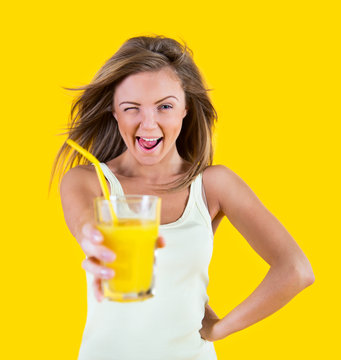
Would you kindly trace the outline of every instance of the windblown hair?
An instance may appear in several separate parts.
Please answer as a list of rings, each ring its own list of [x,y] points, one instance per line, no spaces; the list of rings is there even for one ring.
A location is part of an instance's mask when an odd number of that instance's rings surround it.
[[[186,188],[207,166],[212,165],[213,155],[212,139],[214,123],[217,118],[217,114],[209,98],[207,89],[199,70],[193,60],[193,54],[186,44],[183,45],[173,39],[162,36],[142,36],[128,39],[118,50],[100,69],[89,84],[76,88],[63,88],[67,90],[82,91],[81,95],[74,99],[71,109],[70,119],[67,130],[63,133],[89,151],[101,162],[107,162],[123,153],[127,148],[120,134],[117,123],[112,113],[113,105],[113,97],[116,86],[129,76],[140,72],[157,71],[165,67],[170,67],[178,76],[185,94],[186,105],[188,109],[187,114],[184,119],[181,131],[176,141],[177,150],[182,158],[192,164],[182,176],[175,181],[165,184],[163,190],[167,192],[180,190]],[[89,164],[88,160],[75,151],[65,142],[59,151],[54,162],[51,174],[50,187],[56,173],[59,173],[59,180],[68,169],[80,164]]]

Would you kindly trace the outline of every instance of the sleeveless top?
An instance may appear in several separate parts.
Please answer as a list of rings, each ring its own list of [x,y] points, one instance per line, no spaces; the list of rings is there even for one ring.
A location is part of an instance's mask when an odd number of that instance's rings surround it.
[[[155,293],[154,297],[141,302],[120,303],[106,300],[97,301],[93,292],[93,275],[86,272],[87,282],[87,318],[79,354],[78,360],[217,360],[213,343],[202,339],[199,332],[205,312],[205,306],[208,301],[206,289],[208,284],[208,268],[213,250],[213,235],[210,215],[203,199],[202,186],[202,174],[199,174],[191,184],[189,197],[184,211],[181,217],[174,222],[159,226],[159,235],[164,236],[166,247],[156,250],[155,276],[154,287]],[[101,163],[101,167],[110,185],[112,195],[124,195],[121,184],[105,163]]]

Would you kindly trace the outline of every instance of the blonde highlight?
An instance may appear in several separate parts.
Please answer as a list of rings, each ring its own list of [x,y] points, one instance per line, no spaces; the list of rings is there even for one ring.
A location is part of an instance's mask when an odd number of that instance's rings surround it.
[[[210,100],[206,86],[199,70],[193,60],[193,53],[187,46],[167,37],[157,35],[134,37],[127,40],[118,50],[98,71],[91,82],[87,85],[74,88],[63,88],[72,91],[81,91],[82,93],[73,100],[70,115],[70,120],[68,126],[62,134],[75,141],[94,155],[101,162],[107,162],[123,153],[127,148],[120,134],[117,123],[112,115],[113,97],[116,86],[127,77],[140,72],[157,71],[167,66],[172,68],[181,82],[186,98],[187,114],[183,120],[182,128],[176,142],[179,155],[191,165],[176,181],[160,185],[160,192],[167,192],[178,191],[188,187],[195,178],[199,174],[208,166],[212,165],[213,157],[213,151],[212,140],[214,124],[217,119],[217,114]],[[75,151],[65,142],[57,154],[52,168],[50,180],[50,188],[56,174],[59,173],[59,184],[62,177],[68,169],[81,164],[90,164],[87,160]]]

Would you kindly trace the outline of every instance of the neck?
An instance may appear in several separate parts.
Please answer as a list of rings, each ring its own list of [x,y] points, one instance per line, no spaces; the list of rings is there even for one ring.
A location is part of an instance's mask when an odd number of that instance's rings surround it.
[[[190,164],[181,158],[176,148],[172,152],[168,153],[162,160],[154,164],[143,164],[137,161],[137,159],[127,150],[118,157],[116,159],[116,167],[118,171],[122,176],[140,178],[147,184],[161,184],[168,181],[186,171],[186,170]]]

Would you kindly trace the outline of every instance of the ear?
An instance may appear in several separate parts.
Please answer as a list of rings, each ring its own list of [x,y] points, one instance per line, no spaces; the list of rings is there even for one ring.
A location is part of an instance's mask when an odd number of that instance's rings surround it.
[[[116,114],[114,106],[114,103],[110,104],[108,111],[109,109],[109,111],[115,119],[117,122]]]
[[[183,114],[183,118],[186,117],[188,110],[187,106],[184,110]]]

